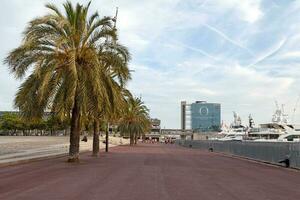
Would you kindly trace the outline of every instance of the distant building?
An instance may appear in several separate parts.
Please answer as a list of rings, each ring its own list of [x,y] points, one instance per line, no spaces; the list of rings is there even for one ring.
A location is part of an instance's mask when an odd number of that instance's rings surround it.
[[[161,121],[159,119],[155,118],[151,118],[151,133],[160,133],[161,127],[160,128]]]
[[[194,132],[198,132],[217,131],[220,129],[221,125],[221,105],[218,103],[209,103],[205,101],[196,101],[195,103],[187,104],[187,102],[182,100],[181,105],[181,129],[183,130],[190,129]]]
[[[188,116],[186,112],[187,106],[187,105],[186,101],[181,101],[181,129],[183,130],[187,129],[186,124],[187,118],[189,115]]]
[[[150,119],[151,123],[151,129],[149,133],[145,134],[144,140],[145,138],[145,140],[152,139],[156,139],[158,142],[160,137],[161,127],[160,128],[161,121],[159,119],[155,118],[152,118]]]

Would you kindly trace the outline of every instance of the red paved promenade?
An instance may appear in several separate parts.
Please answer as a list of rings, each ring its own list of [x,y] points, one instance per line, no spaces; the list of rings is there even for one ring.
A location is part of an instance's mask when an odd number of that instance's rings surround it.
[[[82,156],[80,164],[69,164],[65,162],[66,158],[48,160],[15,166],[0,168],[0,200],[6,200],[18,199],[23,200],[44,200],[48,199],[55,200],[89,200],[93,199],[110,200],[251,200],[280,200],[300,200],[300,171],[295,171],[242,160],[207,152],[168,145],[155,145],[147,144],[132,148],[123,146],[113,148],[109,154],[102,153],[102,157],[94,158],[86,154]]]

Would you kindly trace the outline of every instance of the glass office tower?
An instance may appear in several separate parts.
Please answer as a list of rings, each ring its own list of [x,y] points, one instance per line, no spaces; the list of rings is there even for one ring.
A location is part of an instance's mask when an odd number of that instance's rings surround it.
[[[221,105],[218,103],[208,103],[205,101],[196,101],[195,103],[187,104],[186,102],[182,102],[181,105],[181,125],[182,129],[186,129],[187,128],[186,124],[190,124],[189,128],[193,130],[195,132],[199,132],[216,131],[220,130],[221,124]]]
[[[208,103],[204,101],[198,101],[196,102],[191,104],[191,129],[194,131],[199,132],[212,131],[216,131],[220,129],[221,123],[221,108],[220,104],[214,103]]]

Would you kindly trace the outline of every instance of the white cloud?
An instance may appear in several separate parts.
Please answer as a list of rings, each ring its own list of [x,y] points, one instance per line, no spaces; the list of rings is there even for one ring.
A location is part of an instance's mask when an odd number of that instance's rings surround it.
[[[184,44],[177,42],[175,42],[171,45],[176,45],[180,47],[182,47],[186,49],[188,49],[199,53],[208,58],[213,60],[217,60],[217,58],[215,56],[211,55],[205,51],[198,47],[196,48],[192,46]]]
[[[250,54],[253,55],[253,53],[246,47],[237,41],[236,41],[232,39],[223,32],[220,30],[212,26],[207,24],[203,24],[205,27],[221,36],[222,38],[231,43],[245,50]]]
[[[282,60],[283,59],[296,58],[300,58],[300,51],[290,51],[292,52],[283,53],[285,54],[281,55]]]
[[[277,53],[283,46],[286,42],[287,39],[285,38],[283,38],[267,50],[265,50],[260,54],[262,55],[257,56],[257,58],[249,65],[247,66],[250,67],[251,67],[258,64],[263,61]]]
[[[253,23],[260,19],[263,15],[263,13],[260,7],[261,1],[259,0],[217,0],[218,4],[224,9],[231,9],[235,10],[239,13],[238,17],[242,17],[240,18],[246,21],[246,22]]]

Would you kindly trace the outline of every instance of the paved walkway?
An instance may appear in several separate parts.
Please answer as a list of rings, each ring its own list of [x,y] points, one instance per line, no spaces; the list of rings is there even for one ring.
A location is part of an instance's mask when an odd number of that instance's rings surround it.
[[[112,148],[110,153],[104,153],[98,158],[93,158],[87,153],[81,156],[81,162],[77,164],[70,164],[65,162],[66,158],[60,158],[47,160],[20,165],[0,168],[0,199],[11,200],[15,199],[30,200],[44,200],[48,199],[55,200],[92,200],[96,199],[107,200],[251,200],[295,200],[300,199],[300,172],[224,156],[218,154],[180,147],[173,145],[142,144],[136,147],[120,146]]]

